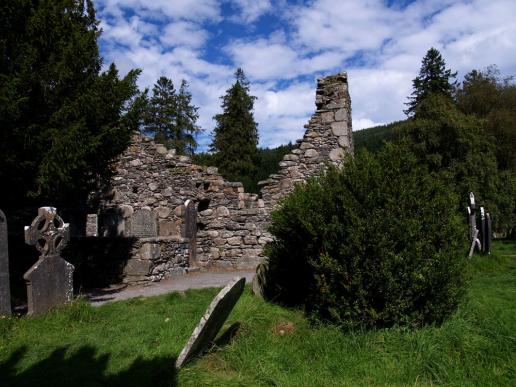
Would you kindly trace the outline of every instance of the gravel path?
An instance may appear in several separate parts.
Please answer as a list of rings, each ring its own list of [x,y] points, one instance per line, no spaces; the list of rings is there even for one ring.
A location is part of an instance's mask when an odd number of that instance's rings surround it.
[[[223,287],[235,277],[246,277],[246,283],[250,283],[256,271],[229,271],[227,272],[195,272],[180,276],[174,276],[161,281],[143,285],[132,286],[114,285],[107,288],[95,289],[86,292],[85,296],[88,298],[93,306],[98,306],[108,302],[123,300],[136,297],[145,297],[154,296],[179,291],[184,291],[189,289],[193,289],[213,287]]]

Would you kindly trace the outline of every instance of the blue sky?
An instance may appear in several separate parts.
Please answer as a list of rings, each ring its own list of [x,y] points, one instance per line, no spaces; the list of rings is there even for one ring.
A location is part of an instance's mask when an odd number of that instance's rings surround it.
[[[233,82],[235,68],[242,67],[251,83],[251,93],[257,97],[254,114],[259,126],[260,146],[277,146],[302,137],[304,130],[303,126],[314,111],[316,78],[347,70],[349,78],[354,130],[403,119],[404,102],[411,91],[412,80],[418,73],[422,58],[431,46],[440,50],[449,68],[459,73],[459,80],[472,69],[481,69],[496,63],[503,75],[516,75],[516,1],[512,0],[360,0],[253,0],[94,0],[103,33],[100,39],[101,52],[106,66],[114,61],[123,74],[133,67],[143,69],[138,86],[151,88],[160,75],[164,75],[172,79],[177,86],[183,78],[189,82],[194,104],[199,107],[199,125],[206,131],[198,139],[202,151],[209,143],[214,124],[212,117],[220,111],[220,98]]]

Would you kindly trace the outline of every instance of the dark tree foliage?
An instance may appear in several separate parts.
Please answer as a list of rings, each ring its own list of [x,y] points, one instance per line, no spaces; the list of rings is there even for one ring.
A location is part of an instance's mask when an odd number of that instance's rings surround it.
[[[217,166],[222,174],[227,178],[234,181],[243,176],[251,176],[256,173],[256,165],[258,137],[257,124],[254,120],[252,111],[256,97],[250,95],[249,83],[244,74],[243,70],[239,68],[235,73],[236,81],[227,91],[225,95],[221,97],[223,113],[215,115],[216,125],[213,140],[210,146],[210,151],[214,152]]]
[[[92,0],[5,0],[0,5],[0,128],[0,178],[3,187],[0,191],[0,201],[3,207],[19,207],[30,204],[67,205],[81,202],[99,177],[109,175],[109,162],[127,147],[132,132],[138,128],[139,117],[136,81],[139,71],[133,69],[121,80],[115,66],[111,65],[106,72],[100,74],[101,64],[97,43],[99,32]]]
[[[279,168],[279,163],[285,155],[289,153],[295,147],[290,142],[289,144],[279,146],[275,148],[258,148],[256,160],[256,172],[248,175],[236,176],[235,181],[243,182],[246,192],[252,193],[258,193],[260,188],[258,184],[259,181],[267,179],[270,175],[278,172]],[[195,163],[207,166],[217,166],[216,154],[206,153],[199,153],[194,155],[193,159]]]
[[[403,121],[396,121],[389,124],[374,127],[355,131],[353,133],[353,142],[355,151],[358,151],[362,149],[366,149],[371,152],[375,153],[381,150],[384,146],[386,142],[395,142],[399,140],[399,126],[403,124]]]
[[[152,90],[153,94],[148,101],[145,120],[144,130],[154,133],[155,139],[170,148],[174,148],[180,154],[193,154],[197,146],[195,137],[201,130],[196,124],[198,117],[198,108],[191,104],[192,97],[188,90],[188,83],[183,79],[178,93],[175,89],[172,80],[166,77],[162,76],[157,81]]]
[[[498,168],[498,181],[496,187],[492,194],[493,198],[498,210],[498,217],[494,219],[498,230],[504,231],[516,238],[516,105],[516,87],[511,78],[502,78],[496,66],[492,66],[483,71],[473,70],[465,76],[464,81],[457,91],[457,102],[460,109],[465,113],[474,115],[482,120],[485,134],[490,137],[495,146],[495,152]]]
[[[456,77],[457,73],[452,73],[450,69],[446,69],[445,62],[440,53],[436,48],[430,48],[423,59],[419,75],[413,81],[413,91],[409,100],[406,104],[408,107],[405,113],[410,116],[414,115],[419,104],[430,95],[437,94],[448,97],[451,101],[456,83],[451,81]]]
[[[485,128],[487,133],[492,136],[495,142],[498,165],[501,170],[511,170],[516,171],[516,120],[516,87],[511,78],[502,79],[496,66],[490,66],[484,71],[473,70],[465,76],[463,83],[457,90],[456,95],[458,105],[461,110],[467,114],[473,114],[485,120]]]
[[[435,178],[406,147],[389,144],[375,155],[362,151],[341,170],[331,169],[319,179],[310,178],[306,185],[298,185],[292,194],[286,198],[272,215],[271,231],[276,240],[265,248],[268,260],[259,270],[266,298],[283,304],[303,306],[306,312],[315,319],[332,322],[349,328],[362,327],[384,327],[396,324],[414,326],[443,321],[456,309],[463,292],[467,242],[464,220],[456,208],[457,196],[440,180]]]
[[[497,228],[503,214],[498,210],[497,189],[499,177],[495,153],[495,147],[489,136],[484,131],[482,121],[475,116],[462,113],[446,96],[435,94],[428,97],[417,107],[414,119],[407,120],[401,128],[405,141],[418,158],[420,163],[427,165],[430,171],[438,178],[444,180],[457,194],[460,200],[456,204],[458,209],[464,210],[464,203],[470,192],[474,192],[479,202],[484,204],[491,211]]]

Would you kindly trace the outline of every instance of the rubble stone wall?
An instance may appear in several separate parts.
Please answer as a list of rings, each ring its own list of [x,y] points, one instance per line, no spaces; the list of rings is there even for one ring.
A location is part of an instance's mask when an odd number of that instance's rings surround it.
[[[116,173],[112,180],[112,186],[101,199],[98,215],[98,230],[93,226],[94,232],[103,237],[161,238],[153,260],[162,263],[146,267],[138,252],[127,262],[125,272],[128,277],[158,279],[181,270],[254,268],[263,259],[262,250],[264,245],[273,240],[267,230],[270,213],[279,200],[291,192],[295,184],[305,181],[307,177],[320,173],[328,163],[341,166],[345,154],[353,152],[351,128],[351,114],[346,72],[318,80],[316,98],[317,109],[307,125],[304,137],[298,141],[298,146],[280,162],[280,171],[259,184],[263,187],[260,195],[245,193],[242,183],[226,181],[218,172],[217,168],[194,165],[187,156],[178,156],[172,151],[144,136],[134,136],[131,146],[115,162]],[[178,244],[182,246],[196,246],[187,255],[179,248],[181,258],[176,258]],[[196,236],[189,235],[188,224],[194,222],[197,226]],[[196,208],[193,212],[186,208],[187,203]],[[167,266],[168,261],[177,263]],[[186,219],[196,215],[196,219]]]

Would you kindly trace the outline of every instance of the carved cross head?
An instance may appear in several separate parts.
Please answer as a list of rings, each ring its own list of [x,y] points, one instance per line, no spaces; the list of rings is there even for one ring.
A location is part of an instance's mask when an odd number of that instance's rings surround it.
[[[70,238],[69,229],[69,224],[63,222],[62,218],[57,213],[55,207],[42,207],[38,209],[38,215],[32,222],[30,226],[25,226],[25,242],[30,245],[34,245],[41,254],[43,256],[52,256],[59,255],[62,250],[66,245]]]

